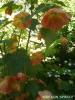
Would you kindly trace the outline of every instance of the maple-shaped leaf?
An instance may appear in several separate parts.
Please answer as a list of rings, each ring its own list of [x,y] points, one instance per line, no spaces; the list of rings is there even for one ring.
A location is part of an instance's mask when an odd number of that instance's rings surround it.
[[[47,49],[57,38],[58,40],[58,36],[56,32],[49,29],[43,28],[43,26],[40,30],[40,32],[42,36],[42,37],[45,41],[46,47]]]

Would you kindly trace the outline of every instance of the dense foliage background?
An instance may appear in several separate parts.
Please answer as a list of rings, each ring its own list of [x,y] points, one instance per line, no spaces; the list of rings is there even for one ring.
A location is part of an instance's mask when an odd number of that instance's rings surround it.
[[[39,96],[38,92],[46,90],[50,92],[54,100],[61,100],[61,96],[62,96],[62,100],[73,100],[75,97],[75,9],[75,0],[24,0],[0,0],[0,100],[47,100],[45,99],[51,100],[51,98],[41,99],[35,99]],[[41,24],[41,21],[44,16],[45,13],[52,8],[62,8],[65,12],[70,12],[71,16],[71,21],[59,30],[57,31],[52,30],[44,28]],[[22,25],[18,27],[18,24],[13,25],[15,24],[13,23],[18,23],[19,20],[18,21],[14,20],[14,16],[20,12],[28,12],[30,15],[23,19],[23,21],[27,21],[32,18],[32,22],[30,26],[31,27],[26,27],[25,29],[21,29]],[[11,86],[12,87],[14,88],[12,90]],[[8,9],[8,11],[5,10]]]

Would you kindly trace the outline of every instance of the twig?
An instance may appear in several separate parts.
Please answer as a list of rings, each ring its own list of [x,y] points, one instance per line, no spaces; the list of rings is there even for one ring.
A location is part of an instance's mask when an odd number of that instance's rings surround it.
[[[22,30],[20,32],[18,44],[18,48],[20,46],[21,48],[20,42]]]
[[[27,51],[30,38],[31,29],[30,29],[27,42],[26,48],[26,52]]]

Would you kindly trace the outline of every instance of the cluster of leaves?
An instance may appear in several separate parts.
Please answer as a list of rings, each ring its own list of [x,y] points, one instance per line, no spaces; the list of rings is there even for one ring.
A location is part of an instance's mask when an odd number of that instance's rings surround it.
[[[75,31],[74,18],[75,14],[73,12],[73,18],[71,22],[70,21],[68,25],[65,24],[67,26],[62,27],[62,29],[57,31],[46,28],[41,26],[41,20],[46,12],[51,9],[53,8],[57,8],[62,7],[66,9],[68,9],[67,5],[60,0],[26,0],[26,2],[22,1],[22,5],[19,5],[19,2],[6,0],[6,2],[2,2],[3,4],[1,8],[0,9],[0,17],[1,15],[0,22],[0,29],[1,27],[0,34],[0,55],[1,53],[0,60],[0,77],[3,79],[0,79],[0,89],[0,93],[2,93],[1,91],[6,88],[4,88],[4,83],[6,86],[6,82],[8,86],[8,84],[5,77],[15,76],[19,73],[26,75],[27,75],[28,78],[22,82],[17,82],[21,87],[21,91],[18,91],[18,88],[16,87],[15,91],[11,91],[10,93],[6,92],[6,95],[2,94],[0,94],[0,98],[2,100],[13,100],[14,97],[14,100],[43,100],[42,98],[40,99],[36,99],[39,94],[37,93],[40,91],[47,90],[53,94],[54,95],[58,96],[69,95],[73,96],[75,92],[75,37],[74,33]],[[28,11],[28,17],[26,14],[22,16],[22,14],[20,13],[21,16],[18,16],[14,18],[16,19],[13,24],[14,17],[13,19],[13,16],[20,11],[24,12]],[[30,19],[31,19],[27,24],[26,22]],[[62,21],[63,25],[66,21]],[[14,26],[14,23],[16,23],[16,26]],[[21,76],[21,79],[23,79],[23,76]],[[58,27],[60,26],[56,23]],[[54,26],[53,28],[58,28]],[[68,99],[73,99],[73,97]],[[60,15],[61,19],[63,18]],[[22,19],[20,21],[19,17],[20,18]],[[30,22],[32,19],[32,23]],[[67,20],[68,22],[68,19],[64,19]],[[29,24],[28,25],[28,26],[25,25]],[[17,20],[18,17],[18,22]],[[11,80],[10,83],[12,82]],[[2,88],[3,85],[3,89]]]

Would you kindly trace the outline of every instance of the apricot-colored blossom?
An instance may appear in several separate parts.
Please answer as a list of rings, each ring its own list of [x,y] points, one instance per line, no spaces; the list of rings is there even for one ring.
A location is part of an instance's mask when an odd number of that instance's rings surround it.
[[[31,58],[30,56],[31,64],[34,66],[40,64],[41,62],[44,58],[44,57],[41,51],[39,51],[37,52],[32,54]]]
[[[16,42],[12,43],[12,45],[8,48],[8,52],[11,53],[18,51],[17,50],[17,48],[18,42]]]
[[[8,79],[7,78],[3,80],[0,82],[0,93],[7,94],[10,92],[9,86],[8,83]]]
[[[68,24],[68,23],[71,19],[71,14],[69,14],[69,13],[64,11],[60,8],[52,8],[54,9],[50,9],[44,16],[41,22],[42,26],[46,28],[48,28],[52,30],[57,31],[61,29],[64,25]]]
[[[22,29],[29,28],[31,25],[32,19],[31,18],[26,21],[24,21],[25,18],[30,15],[28,12],[22,12],[18,13],[17,15],[15,15],[13,23],[14,23],[14,25],[18,27],[18,28],[24,30]]]
[[[29,93],[24,93],[26,94],[23,94],[19,97],[15,100],[28,100],[29,96]]]
[[[25,93],[27,94],[23,94],[20,98],[20,100],[24,100],[28,98],[29,97],[29,93]]]
[[[69,41],[66,39],[68,38],[62,37],[60,39],[61,44],[64,45],[68,44]]]
[[[45,86],[46,86],[46,83],[41,80],[42,79],[35,78],[31,78],[31,80],[32,80],[37,84],[41,84]]]
[[[21,82],[27,81],[26,80],[28,76],[27,75],[20,72],[20,73],[17,74],[17,80]]]
[[[17,48],[19,40],[18,39],[16,35],[13,35],[11,38],[12,44],[10,46],[9,44],[7,48],[9,53],[12,53],[17,51]]]
[[[21,87],[20,84],[16,84],[18,83],[14,84],[13,84],[12,88],[13,86],[13,90],[20,91],[21,91]]]
[[[3,79],[0,83],[0,93],[7,94],[11,92],[12,90],[12,86],[14,82],[15,84],[16,78],[15,76],[9,76],[11,77],[7,77]]]
[[[12,9],[10,8],[6,8],[5,13],[6,14],[11,15],[12,13]]]
[[[8,94],[12,91],[15,90],[20,91],[21,89],[20,84],[18,83],[26,81],[27,77],[27,75],[20,72],[19,74],[18,72],[18,74],[14,76],[15,75],[5,77],[3,80],[1,77],[0,84],[0,93],[7,94]]]

